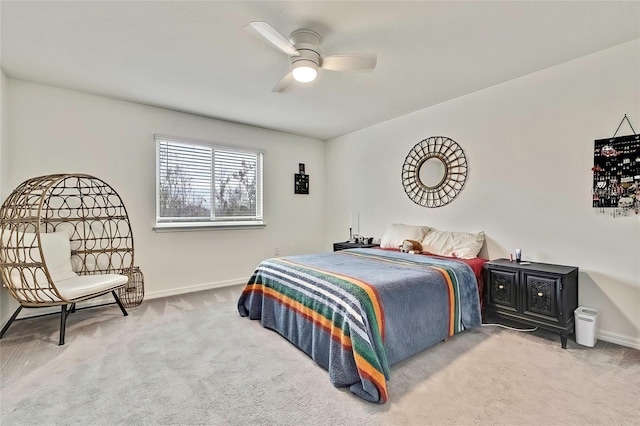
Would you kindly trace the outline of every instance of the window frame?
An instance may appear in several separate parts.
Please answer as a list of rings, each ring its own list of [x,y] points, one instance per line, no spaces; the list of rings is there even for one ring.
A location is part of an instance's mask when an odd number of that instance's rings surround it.
[[[223,144],[202,140],[171,136],[160,134],[154,134],[155,148],[155,163],[156,167],[155,178],[155,223],[153,230],[157,232],[174,231],[194,231],[198,230],[262,228],[266,226],[264,218],[264,151],[257,148]],[[211,182],[212,188],[210,204],[211,213],[209,217],[197,218],[185,218],[185,220],[162,220],[160,213],[160,176],[161,172],[160,147],[162,142],[204,146],[212,149],[212,169]],[[215,150],[222,150],[253,154],[257,155],[256,170],[256,216],[249,216],[246,220],[240,219],[215,219]]]

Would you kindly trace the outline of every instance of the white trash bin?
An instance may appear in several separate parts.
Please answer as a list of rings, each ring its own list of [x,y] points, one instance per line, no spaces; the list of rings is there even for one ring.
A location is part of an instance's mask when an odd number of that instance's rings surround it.
[[[577,343],[584,346],[593,347],[597,341],[596,333],[597,335],[598,324],[599,310],[592,308],[580,306],[574,311],[575,319],[575,334]]]

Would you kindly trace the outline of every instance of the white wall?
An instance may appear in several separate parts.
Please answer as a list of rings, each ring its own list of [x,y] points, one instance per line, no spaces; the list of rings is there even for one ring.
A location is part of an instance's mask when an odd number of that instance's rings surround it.
[[[8,177],[9,170],[8,155],[8,93],[7,89],[8,85],[8,79],[3,71],[0,68],[0,195],[3,200],[7,194],[6,189],[3,183]]]
[[[136,245],[136,263],[144,270],[147,298],[243,281],[261,259],[272,256],[277,246],[283,255],[328,250],[332,242],[346,240],[350,211],[360,212],[361,234],[380,236],[389,222],[428,224],[440,229],[476,231],[483,229],[488,236],[486,255],[491,258],[506,257],[516,247],[522,247],[525,259],[580,266],[580,304],[602,309],[600,338],[640,348],[640,216],[615,219],[597,214],[591,207],[592,140],[611,136],[625,112],[636,127],[640,129],[640,44],[638,40],[349,134],[326,143],[320,141],[17,80],[0,76],[1,117],[0,188],[3,197],[24,179],[45,173],[80,172],[93,174],[109,182],[122,196],[131,215]],[[154,203],[154,132],[265,149],[265,215],[268,226],[262,229],[167,233],[153,233]],[[400,183],[400,171],[406,154],[418,141],[433,135],[445,135],[457,141],[465,151],[470,167],[468,182],[459,196],[450,205],[436,209],[421,208],[408,199]],[[302,161],[311,177],[311,195],[293,195],[293,175]],[[0,292],[0,311],[3,323],[8,317],[7,294]]]
[[[381,236],[387,224],[394,222],[430,225],[442,230],[485,231],[488,239],[485,254],[491,258],[507,257],[517,247],[522,248],[525,260],[579,266],[579,304],[601,309],[600,338],[640,348],[640,216],[621,218],[599,215],[591,206],[591,193],[594,140],[612,136],[625,112],[640,132],[640,41],[636,40],[591,55],[328,141],[326,154],[327,198],[327,244],[346,239],[350,210],[360,211],[362,235]],[[417,206],[405,195],[401,182],[401,169],[406,155],[419,140],[438,135],[447,136],[458,142],[465,151],[470,169],[466,185],[457,198],[445,207],[430,209]],[[631,130],[625,125],[618,135],[630,134]]]
[[[324,142],[318,140],[186,114],[62,89],[8,78],[8,100],[11,111],[9,132],[11,169],[8,178],[1,183],[9,191],[29,177],[52,173],[88,173],[107,181],[123,198],[131,219],[134,236],[136,264],[140,266],[145,276],[145,289],[147,297],[167,295],[221,285],[245,282],[260,261],[273,256],[277,247],[282,255],[317,252],[324,248]],[[264,215],[267,226],[263,229],[168,232],[157,233],[152,230],[155,214],[155,148],[154,133],[218,142],[226,144],[260,148],[264,150]],[[298,169],[298,163],[306,163],[306,171],[310,176],[310,195],[293,194],[293,178]],[[4,308],[1,319],[6,320],[9,314]]]
[[[0,200],[4,200],[8,194],[7,184],[9,173],[9,153],[8,122],[9,118],[8,107],[8,79],[3,71],[0,68]],[[0,309],[2,322],[11,315],[11,310],[15,310],[14,306],[10,304],[10,296],[3,286],[0,290]]]

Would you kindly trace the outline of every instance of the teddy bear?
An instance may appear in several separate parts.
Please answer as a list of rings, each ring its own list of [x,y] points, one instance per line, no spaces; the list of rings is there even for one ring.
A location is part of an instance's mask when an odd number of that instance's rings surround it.
[[[402,246],[400,246],[400,250],[401,252],[410,253],[421,253],[423,248],[420,242],[413,240],[404,240]]]

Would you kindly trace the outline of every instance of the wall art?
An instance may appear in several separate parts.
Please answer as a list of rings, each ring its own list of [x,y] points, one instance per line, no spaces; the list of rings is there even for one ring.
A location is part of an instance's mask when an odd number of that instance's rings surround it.
[[[613,209],[612,216],[623,216],[631,212],[637,214],[640,209],[640,135],[636,135],[626,115],[625,115],[613,137],[594,141],[594,155],[592,201],[593,208],[608,209]],[[626,120],[634,133],[633,135],[615,137],[618,131],[625,120]]]
[[[402,170],[402,182],[405,192],[412,201],[421,206],[431,208],[441,207],[451,202],[461,191],[466,181],[468,169],[467,161],[463,150],[455,141],[447,137],[435,136],[423,140],[414,146],[406,156]]]
[[[299,163],[299,173],[294,173],[294,194],[309,194],[309,175],[305,173],[305,163]]]

